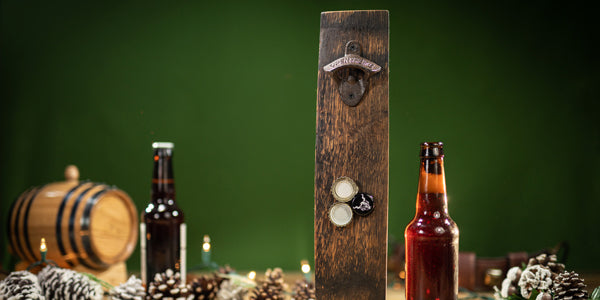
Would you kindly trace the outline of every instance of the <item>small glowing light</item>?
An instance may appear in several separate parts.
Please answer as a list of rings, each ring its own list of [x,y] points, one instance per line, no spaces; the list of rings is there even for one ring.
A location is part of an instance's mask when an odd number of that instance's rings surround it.
[[[45,238],[41,238],[40,249],[41,252],[46,252],[47,250],[47,248]]]
[[[401,279],[405,279],[406,277],[406,272],[404,271],[400,271],[399,274],[399,278]]]
[[[301,263],[301,269],[304,274],[305,272],[305,274],[310,272],[311,268],[307,260],[302,260]]]
[[[256,273],[255,271],[251,271],[248,273],[248,277],[250,280],[254,280],[256,277]]]
[[[209,235],[204,235],[203,240],[203,251],[207,252],[210,251],[211,246],[210,243],[210,239]]]
[[[159,160],[159,156],[157,155],[154,156],[154,161],[158,161]]]

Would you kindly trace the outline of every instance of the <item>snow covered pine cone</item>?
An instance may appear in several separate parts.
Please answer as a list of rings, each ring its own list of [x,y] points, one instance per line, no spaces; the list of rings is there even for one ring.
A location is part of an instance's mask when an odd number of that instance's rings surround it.
[[[38,279],[44,296],[48,299],[67,299],[90,300],[103,300],[103,291],[101,285],[91,280],[86,276],[75,271],[47,265],[38,275]]]
[[[309,282],[305,279],[304,280],[298,281],[296,283],[294,289],[292,300],[314,300],[316,299],[315,292],[315,287],[313,283]]]
[[[541,265],[551,270],[553,280],[560,273],[564,272],[565,268],[564,264],[558,262],[556,254],[548,255],[544,253],[529,259],[527,266]]]
[[[229,279],[225,277],[221,277],[221,275],[228,275],[234,273],[235,273],[235,269],[232,268],[228,265],[223,266],[225,267],[219,267],[219,268],[218,272],[214,273],[213,274],[215,278],[216,278],[218,282],[218,286],[220,287],[223,282]]]
[[[10,275],[0,282],[0,300],[9,299],[21,300],[22,299],[45,300],[40,287],[37,276],[27,271],[17,271],[9,274]]]
[[[551,274],[550,270],[540,265],[535,265],[526,268],[522,273],[518,284],[521,290],[521,294],[524,298],[529,299],[534,289],[540,290],[540,295],[544,294],[547,291],[552,287],[552,283]]]
[[[556,299],[561,300],[573,300],[588,299],[588,293],[586,289],[585,291],[586,286],[583,279],[579,277],[578,273],[572,272],[565,272],[558,275],[555,279],[553,283],[553,291]]]
[[[248,291],[248,289],[240,285],[236,284],[230,280],[226,280],[221,283],[216,299],[219,300],[243,300]]]
[[[272,269],[274,270],[268,269],[266,272],[266,279],[262,281],[258,287],[254,290],[252,292],[249,298],[251,300],[280,300],[284,299],[283,291],[285,287],[283,279],[283,271],[279,268]]]
[[[219,289],[220,283],[218,276],[207,277],[209,276],[200,276],[195,278],[194,278],[191,284],[191,288],[193,295],[193,299],[204,300],[212,300],[216,298],[217,293]]]
[[[167,269],[165,272],[156,274],[153,281],[149,284],[146,299],[182,300],[189,300],[193,299],[193,295],[190,291],[189,286],[182,283],[179,271],[174,273],[172,269]]]
[[[511,295],[516,294],[518,290],[518,283],[521,277],[522,271],[519,267],[513,267],[508,270],[506,278],[502,281],[501,290],[498,290],[495,286],[496,294],[500,295],[495,297],[498,299],[508,298]]]
[[[110,295],[112,300],[143,300],[145,297],[145,290],[142,284],[141,280],[132,275],[126,282],[119,285],[115,287],[110,291]]]
[[[528,267],[524,269],[519,280],[519,286],[521,289],[521,294],[525,299],[529,299],[534,289],[535,289],[541,292],[541,294],[549,290],[552,286],[552,274],[548,268],[543,267],[539,265]]]

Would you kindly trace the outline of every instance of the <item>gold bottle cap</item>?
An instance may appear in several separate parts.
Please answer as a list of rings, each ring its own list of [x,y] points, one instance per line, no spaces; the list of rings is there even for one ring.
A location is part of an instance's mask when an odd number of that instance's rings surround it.
[[[329,216],[330,220],[334,225],[339,227],[343,227],[349,224],[353,217],[352,208],[346,203],[340,203],[338,202],[331,207],[329,212]]]
[[[333,183],[331,187],[331,191],[335,199],[342,202],[347,202],[351,200],[358,192],[358,186],[353,180],[348,177],[343,176],[336,179]]]

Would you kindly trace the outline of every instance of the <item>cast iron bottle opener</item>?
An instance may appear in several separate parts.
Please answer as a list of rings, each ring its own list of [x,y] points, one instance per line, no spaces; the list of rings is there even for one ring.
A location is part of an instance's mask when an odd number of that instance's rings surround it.
[[[350,106],[357,106],[366,91],[368,80],[371,75],[381,71],[381,67],[375,63],[365,58],[361,57],[362,53],[361,45],[356,40],[351,40],[346,44],[344,57],[339,58],[328,64],[323,67],[324,71],[332,74],[338,83],[339,88],[339,92],[344,103]]]

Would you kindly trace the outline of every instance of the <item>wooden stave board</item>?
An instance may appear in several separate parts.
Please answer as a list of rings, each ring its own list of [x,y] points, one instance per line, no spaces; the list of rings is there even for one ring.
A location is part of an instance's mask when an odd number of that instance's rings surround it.
[[[385,299],[387,274],[388,168],[389,126],[388,107],[388,71],[389,15],[387,11],[344,11],[322,13],[319,58],[315,160],[315,279],[317,299]],[[345,45],[349,40],[357,40],[362,46],[362,56],[382,66],[382,71],[371,76],[363,100],[355,107],[344,105],[338,92],[337,84],[331,75],[323,71],[323,66],[344,55]],[[340,176],[348,176],[356,181],[361,191],[373,195],[375,199],[375,209],[369,216],[361,217],[355,214],[350,224],[338,229],[328,220],[329,209],[335,202],[330,190],[332,182]]]

